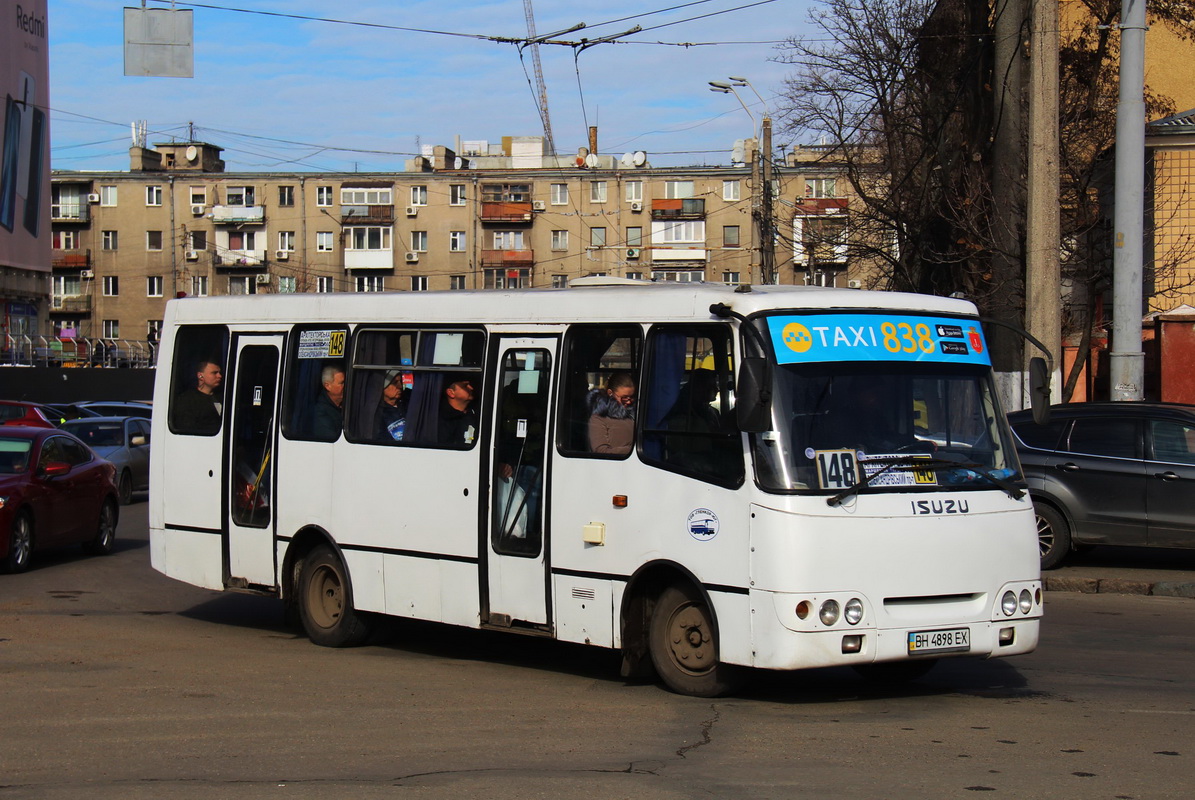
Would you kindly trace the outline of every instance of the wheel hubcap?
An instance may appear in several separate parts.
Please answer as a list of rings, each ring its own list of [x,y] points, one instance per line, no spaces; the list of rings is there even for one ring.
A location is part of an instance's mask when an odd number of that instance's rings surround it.
[[[1037,516],[1037,529],[1038,533],[1040,554],[1044,556],[1051,550],[1054,544],[1054,533],[1049,523],[1043,517]]]
[[[313,619],[319,626],[326,628],[333,627],[340,618],[343,608],[343,588],[338,575],[332,570],[326,567],[320,567],[312,579],[311,588],[311,608]]]
[[[31,538],[30,527],[27,519],[23,517],[16,522],[12,534],[12,540],[9,545],[12,550],[13,562],[18,565],[23,565],[28,559],[31,547]]]
[[[706,672],[714,666],[713,639],[706,616],[700,608],[691,604],[681,607],[672,617],[669,640],[671,654],[675,663],[681,668],[692,673]]]

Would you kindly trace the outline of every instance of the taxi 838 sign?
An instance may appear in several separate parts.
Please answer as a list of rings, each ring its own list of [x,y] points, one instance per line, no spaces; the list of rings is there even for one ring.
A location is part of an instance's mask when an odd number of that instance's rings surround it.
[[[878,313],[874,314],[818,314],[769,317],[768,323],[778,364],[842,361],[925,361],[989,365],[990,360],[979,320],[919,315]]]

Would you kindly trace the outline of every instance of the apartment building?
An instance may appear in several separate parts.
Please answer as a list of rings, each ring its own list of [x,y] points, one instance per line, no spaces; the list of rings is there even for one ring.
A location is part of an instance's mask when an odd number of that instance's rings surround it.
[[[685,281],[812,283],[847,286],[847,201],[836,199],[841,181],[809,165],[774,164],[772,192],[766,197],[750,166],[753,151],[729,166],[653,168],[642,152],[619,157],[581,152],[576,158],[545,155],[540,137],[507,137],[499,144],[467,142],[461,153],[438,145],[394,173],[227,172],[218,146],[202,142],[161,143],[131,149],[129,172],[54,171],[52,178],[53,266],[49,320],[56,335],[140,341],[154,335],[168,297],[301,292],[360,292],[565,287],[570,279],[595,275]],[[776,234],[761,244],[758,222],[770,216]],[[774,263],[774,275],[762,276],[760,263]],[[808,219],[829,215],[839,220],[832,224]],[[764,246],[773,248],[774,257],[762,262]]]

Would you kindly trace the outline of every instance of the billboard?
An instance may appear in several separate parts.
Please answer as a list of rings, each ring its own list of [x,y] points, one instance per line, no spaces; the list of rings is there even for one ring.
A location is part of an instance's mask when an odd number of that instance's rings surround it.
[[[5,98],[0,132],[0,264],[49,272],[51,256],[49,135],[48,104],[49,90],[47,0],[0,0],[0,92]]]

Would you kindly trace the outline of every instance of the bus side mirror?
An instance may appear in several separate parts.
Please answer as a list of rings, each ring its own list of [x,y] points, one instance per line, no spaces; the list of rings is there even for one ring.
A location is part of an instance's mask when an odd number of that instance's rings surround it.
[[[1029,363],[1030,401],[1034,422],[1040,425],[1048,424],[1050,416],[1050,400],[1051,390],[1050,386],[1051,378],[1046,360],[1040,357],[1032,357]]]
[[[756,356],[743,358],[740,367],[736,395],[736,421],[739,429],[744,432],[755,433],[771,430],[771,366],[766,358]]]

